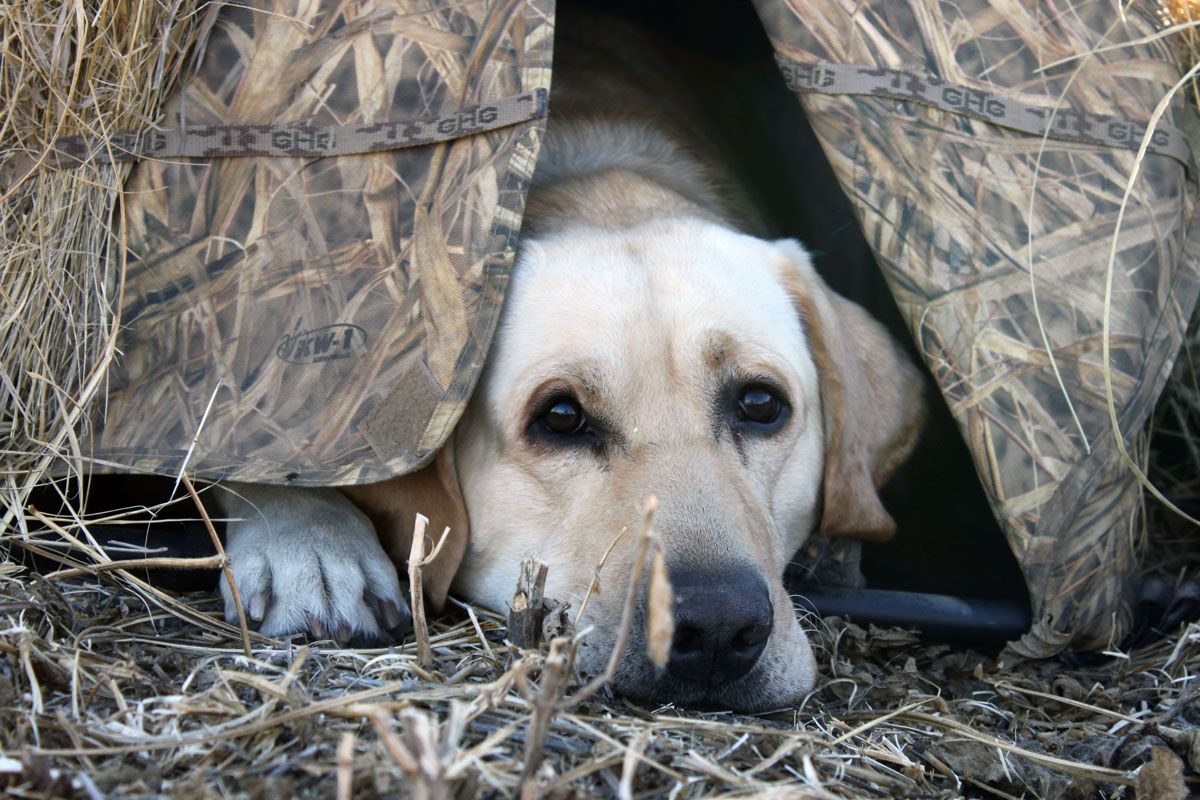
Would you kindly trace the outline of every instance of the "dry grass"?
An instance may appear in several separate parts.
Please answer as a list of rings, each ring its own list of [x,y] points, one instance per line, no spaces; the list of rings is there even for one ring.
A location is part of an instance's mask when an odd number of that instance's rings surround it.
[[[184,599],[203,627],[149,604],[118,582],[32,580],[9,571],[0,580],[0,777],[10,796],[329,796],[337,784],[361,797],[410,792],[415,797],[511,796],[519,789],[534,730],[543,757],[532,775],[538,789],[562,796],[700,796],[719,791],[749,796],[785,788],[792,797],[902,797],[1017,796],[1133,797],[1137,784],[1154,776],[1181,786],[1186,758],[1193,793],[1200,760],[1200,627],[1192,626],[1151,648],[1086,665],[1047,661],[1002,666],[975,653],[922,645],[903,631],[864,630],[833,619],[821,634],[821,689],[797,708],[751,717],[632,707],[600,695],[568,707],[546,706],[546,692],[561,700],[576,686],[562,666],[570,650],[516,653],[503,642],[503,622],[482,611],[449,615],[431,627],[432,665],[421,667],[415,644],[374,652],[257,644],[250,660],[218,621],[211,596]]]
[[[0,185],[0,228],[3,244],[0,272],[0,480],[3,484],[3,524],[19,523],[29,490],[53,459],[62,467],[84,472],[79,440],[88,421],[85,410],[103,389],[105,372],[113,353],[124,266],[121,260],[121,186],[131,167],[91,165],[64,174],[49,169],[21,178],[9,174]],[[32,0],[0,4],[0,165],[16,163],[25,154],[41,155],[60,137],[81,134],[102,142],[107,132],[142,129],[158,118],[159,109],[183,68],[188,47],[199,38],[204,22],[204,0],[139,0],[117,3],[70,3]]]

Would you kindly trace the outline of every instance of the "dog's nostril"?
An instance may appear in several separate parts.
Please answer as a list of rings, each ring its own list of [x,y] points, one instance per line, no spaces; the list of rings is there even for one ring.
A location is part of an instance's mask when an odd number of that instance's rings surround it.
[[[734,637],[732,644],[735,650],[743,651],[758,648],[769,638],[772,627],[768,624],[754,624],[742,628]]]
[[[676,628],[672,642],[672,650],[680,654],[689,654],[702,651],[704,646],[703,635],[699,629],[687,626]]]

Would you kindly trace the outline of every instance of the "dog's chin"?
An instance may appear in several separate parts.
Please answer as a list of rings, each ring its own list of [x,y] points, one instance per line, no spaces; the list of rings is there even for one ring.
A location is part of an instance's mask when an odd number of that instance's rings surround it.
[[[784,668],[773,659],[764,657],[745,675],[733,681],[712,687],[673,678],[665,668],[656,667],[644,654],[644,644],[634,637],[609,686],[615,694],[638,704],[651,707],[670,706],[698,711],[731,711],[741,713],[759,713],[793,706],[801,701],[814,687],[816,669],[810,653],[798,663],[787,664]],[[604,671],[608,655],[599,648],[583,648],[578,663],[582,673],[593,675]]]
[[[618,673],[611,686],[615,693],[633,702],[647,706],[669,706],[697,711],[756,713],[779,709],[796,703],[805,696],[805,691],[780,692],[778,686],[773,686],[766,675],[759,675],[758,669],[734,681],[715,687],[704,687],[694,683],[676,680],[664,671],[653,669],[647,674],[639,670],[637,676]]]

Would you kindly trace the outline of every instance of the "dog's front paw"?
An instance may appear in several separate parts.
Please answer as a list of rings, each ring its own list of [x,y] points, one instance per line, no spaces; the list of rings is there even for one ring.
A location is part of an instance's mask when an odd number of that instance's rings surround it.
[[[335,639],[340,645],[400,641],[411,629],[411,615],[394,565],[383,550],[371,522],[337,490],[233,484],[219,487],[221,508],[229,519],[226,530],[226,553],[249,622],[265,635],[279,638],[304,632],[314,639]],[[236,606],[224,573],[220,585],[227,620],[237,622]]]

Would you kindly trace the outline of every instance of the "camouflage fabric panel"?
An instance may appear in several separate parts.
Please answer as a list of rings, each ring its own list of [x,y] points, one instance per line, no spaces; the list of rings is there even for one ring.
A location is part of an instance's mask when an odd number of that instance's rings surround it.
[[[175,474],[183,465],[201,477],[326,485],[376,481],[416,468],[429,459],[457,422],[477,378],[502,301],[542,128],[543,103],[511,104],[513,96],[544,97],[549,87],[554,0],[435,3],[259,0],[223,7],[198,69],[169,104],[163,128],[251,131],[266,124],[302,140],[242,139],[243,152],[295,151],[296,155],[225,157],[240,143],[213,138],[216,158],[150,158],[139,163],[125,186],[127,258],[119,358],[109,371],[109,392],[91,447],[100,466]],[[416,141],[450,137],[441,143],[334,157],[312,157],[323,142],[311,132],[391,129]],[[503,125],[513,108],[526,109],[513,124]],[[502,126],[464,137],[482,123]]]
[[[832,94],[806,90],[800,96],[913,332],[970,446],[984,485],[1026,577],[1036,617],[1057,643],[1099,648],[1120,637],[1130,621],[1132,588],[1145,535],[1139,485],[1115,446],[1105,389],[1104,320],[1108,316],[1111,380],[1119,428],[1135,459],[1144,451],[1140,432],[1171,368],[1197,294],[1199,261],[1186,249],[1196,191],[1186,164],[1182,96],[1168,111],[1141,168],[1118,231],[1118,217],[1145,123],[1182,71],[1152,18],[1115,0],[1088,0],[1064,9],[1048,4],[1007,4],[1002,11],[983,0],[840,3],[756,0],[782,64],[828,62],[898,70],[913,76],[910,100],[885,93]],[[1047,139],[997,118],[1021,107],[1025,120],[1047,119]],[[1104,300],[1110,248],[1114,249],[1111,302]]]

